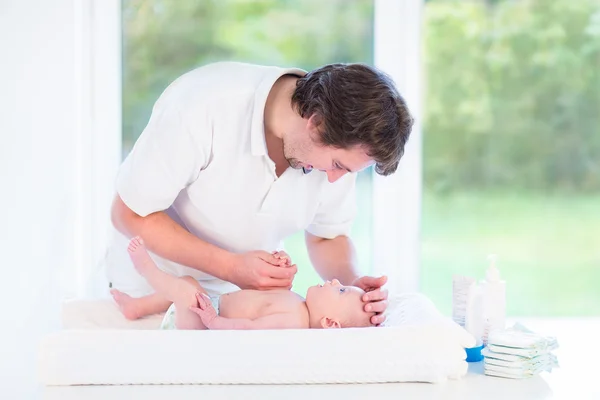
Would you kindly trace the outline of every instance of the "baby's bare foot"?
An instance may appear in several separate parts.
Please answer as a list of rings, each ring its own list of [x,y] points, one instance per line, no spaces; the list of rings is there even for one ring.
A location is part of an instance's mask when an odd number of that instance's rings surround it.
[[[151,258],[142,240],[139,236],[135,236],[130,242],[128,246],[128,251],[131,259],[132,259],[135,269],[143,276],[150,270],[156,266],[154,262]]]
[[[115,289],[112,289],[110,292],[113,298],[118,305],[122,314],[129,320],[135,320],[140,318],[140,313],[137,306],[135,299],[126,294]]]

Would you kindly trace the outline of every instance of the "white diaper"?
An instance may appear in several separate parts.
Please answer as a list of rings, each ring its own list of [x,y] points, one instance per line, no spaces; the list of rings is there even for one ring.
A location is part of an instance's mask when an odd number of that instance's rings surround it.
[[[177,329],[176,324],[176,310],[174,302],[168,309],[161,323],[160,329],[165,330],[173,330]],[[215,296],[211,296],[210,299],[211,303],[215,310],[218,316],[219,313],[220,295]]]
[[[544,336],[530,331],[522,325],[517,323],[514,327],[506,330],[496,331],[491,331],[489,335],[489,342],[496,345],[517,348],[523,348],[536,349],[542,351],[550,351],[555,349],[559,346],[555,337]]]
[[[549,371],[558,366],[557,358],[554,354],[548,353],[531,358],[494,353],[485,348],[482,353],[485,357],[484,367],[487,374],[515,378],[523,378],[530,377],[544,371]]]
[[[489,335],[488,347],[482,351],[484,358],[484,374],[516,379],[526,378],[536,375],[543,371],[549,371],[558,366],[557,357],[550,352],[558,347],[557,338],[543,336],[532,332],[519,323],[511,328],[500,331],[492,331]]]

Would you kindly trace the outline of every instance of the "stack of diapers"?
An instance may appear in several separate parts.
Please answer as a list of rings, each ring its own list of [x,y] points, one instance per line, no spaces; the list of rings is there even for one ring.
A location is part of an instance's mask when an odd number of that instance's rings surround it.
[[[489,332],[488,345],[482,352],[484,356],[484,371],[486,375],[517,379],[529,378],[544,371],[550,372],[553,367],[558,367],[557,357],[550,352],[559,347],[555,337],[546,337],[532,332],[519,323],[507,330]]]
[[[194,384],[291,384],[417,382],[440,382],[463,377],[467,371],[465,347],[473,347],[475,339],[450,319],[442,316],[429,299],[419,294],[407,294],[391,298],[386,321],[383,327],[334,329],[192,331],[159,330],[160,321],[146,321],[144,326],[127,324],[115,316],[107,317],[108,307],[106,303],[99,304],[105,320],[112,323],[102,326],[97,316],[91,324],[86,316],[93,313],[90,302],[84,304],[86,312],[76,312],[77,304],[71,303],[64,323],[68,328],[45,337],[40,347],[39,368],[41,382],[46,385]]]

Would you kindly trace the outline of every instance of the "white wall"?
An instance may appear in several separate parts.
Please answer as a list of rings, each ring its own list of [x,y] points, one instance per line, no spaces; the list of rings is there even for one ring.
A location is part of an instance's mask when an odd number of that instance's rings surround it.
[[[73,0],[34,1],[2,0],[0,5],[0,147],[0,252],[2,285],[0,291],[2,314],[0,321],[0,385],[2,398],[34,398],[33,393],[37,391],[35,364],[37,342],[44,333],[58,327],[61,270],[64,265],[73,265],[73,235],[76,187],[75,182],[76,163],[75,150],[77,132],[73,120],[77,108],[76,101],[74,26],[75,17]]]

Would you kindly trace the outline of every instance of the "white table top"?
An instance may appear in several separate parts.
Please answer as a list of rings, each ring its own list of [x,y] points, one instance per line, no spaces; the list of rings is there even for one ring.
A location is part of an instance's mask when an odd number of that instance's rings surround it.
[[[275,399],[313,399],[318,398],[358,400],[378,398],[383,399],[465,399],[552,399],[552,392],[546,380],[539,376],[525,381],[521,381],[482,376],[482,363],[471,364],[470,372],[464,379],[438,384],[412,383],[386,384],[322,385],[235,385],[219,386],[213,385],[199,386],[184,385],[172,386],[131,386],[63,387],[45,388],[43,399],[47,400],[104,399],[157,399],[198,400],[238,398],[250,399],[258,398],[262,400]]]
[[[556,352],[560,366],[551,373],[546,373],[528,380],[515,380],[485,376],[482,372],[482,363],[471,363],[468,375],[460,380],[437,384],[409,383],[394,384],[344,385],[290,385],[190,386],[186,385],[152,386],[102,386],[56,387],[40,388],[41,398],[49,400],[93,399],[162,399],[168,398],[180,400],[195,399],[259,398],[263,400],[270,399],[341,398],[346,399],[384,398],[409,399],[418,398],[451,400],[456,399],[525,399],[529,400],[544,399],[600,399],[600,386],[597,382],[594,364],[600,354],[593,339],[600,337],[600,319],[529,319],[523,321],[529,329],[558,337],[560,347]]]

